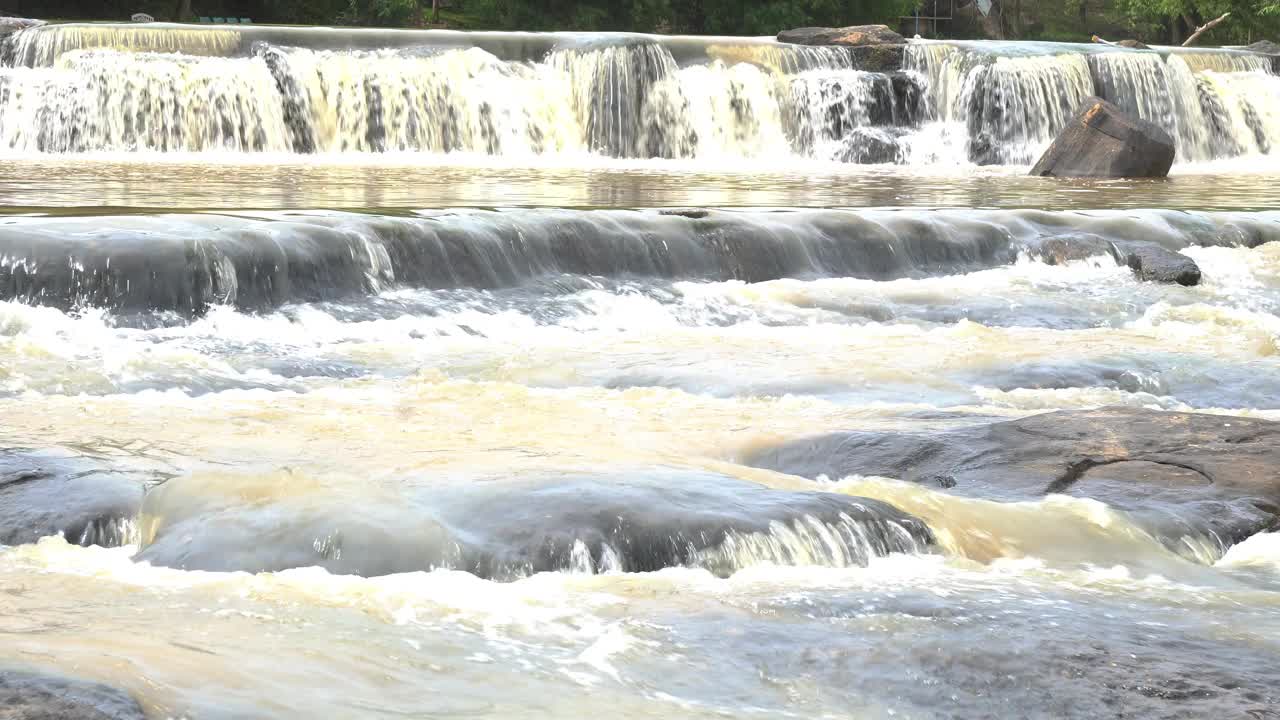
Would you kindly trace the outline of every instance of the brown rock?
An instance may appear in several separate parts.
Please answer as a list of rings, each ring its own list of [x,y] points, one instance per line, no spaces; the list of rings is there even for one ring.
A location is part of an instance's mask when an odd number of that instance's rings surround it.
[[[1097,410],[1056,412],[938,433],[841,432],[789,443],[748,456],[747,464],[804,476],[838,478],[850,475],[880,475],[925,484],[961,495],[1006,501],[1031,500],[1054,492],[1098,499],[1146,521],[1153,534],[1177,546],[1189,530],[1218,538],[1225,546],[1261,531],[1280,528],[1280,422],[1216,415],[1105,407]]]
[[[782,31],[777,35],[778,42],[809,45],[832,45],[852,47],[905,43],[905,38],[885,25],[863,25],[838,28],[827,28],[811,27]]]
[[[1155,124],[1126,115],[1120,108],[1098,97],[1086,98],[1076,115],[1058,135],[1029,173],[1033,176],[1069,177],[1166,177],[1173,161],[1176,147],[1168,133]]]

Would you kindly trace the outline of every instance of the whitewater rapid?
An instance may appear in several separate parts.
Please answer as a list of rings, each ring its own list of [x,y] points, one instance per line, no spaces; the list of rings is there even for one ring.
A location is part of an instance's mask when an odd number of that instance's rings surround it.
[[[19,30],[0,46],[0,695],[18,672],[67,675],[120,688],[151,718],[621,717],[626,718],[1265,717],[1280,708],[1280,510],[1268,481],[1280,419],[1280,212],[1273,158],[1280,128],[1280,78],[1262,56],[1238,51],[1126,51],[1047,43],[912,42],[883,68],[840,48],[799,48],[760,38],[64,24]],[[1025,168],[1088,94],[1100,94],[1171,132],[1180,156],[1168,180],[1063,180],[1025,177]]]

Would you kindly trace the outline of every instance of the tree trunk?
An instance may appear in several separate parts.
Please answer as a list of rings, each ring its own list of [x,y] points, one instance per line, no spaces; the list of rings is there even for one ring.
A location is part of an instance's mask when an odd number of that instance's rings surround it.
[[[1079,11],[1079,19],[1081,26],[1081,30],[1084,31],[1087,27],[1087,0],[1080,0]]]
[[[1011,22],[1011,26],[1016,39],[1023,39],[1023,26],[1021,9],[1022,7],[1022,0],[1014,0],[1013,7],[1013,16]]]
[[[1206,23],[1198,28],[1193,25],[1189,26],[1195,30],[1182,45],[1189,46],[1196,42],[1201,35],[1219,24],[1229,17],[1231,13],[1225,13],[1219,17]]]
[[[991,0],[990,10],[988,14],[984,16],[978,11],[979,20],[984,32],[988,39],[1004,40],[1005,36],[1003,25],[1003,11],[1000,0]]]
[[[178,0],[175,12],[174,22],[188,22],[194,18],[191,0]]]
[[[432,23],[437,25],[440,21],[439,8],[439,0],[432,0]]]

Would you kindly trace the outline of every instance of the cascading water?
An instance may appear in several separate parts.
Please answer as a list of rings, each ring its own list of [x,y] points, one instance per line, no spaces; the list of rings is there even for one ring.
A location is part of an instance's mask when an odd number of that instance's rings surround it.
[[[533,35],[355,31],[339,34],[283,28],[224,28],[56,25],[22,29],[4,40],[8,66],[0,74],[0,147],[23,152],[167,151],[461,153],[516,157],[556,154],[635,158],[820,160],[853,163],[935,163],[959,156],[977,164],[1031,164],[1088,94],[1098,94],[1167,129],[1176,140],[1181,162],[1270,153],[1280,139],[1280,80],[1261,56],[1225,51],[1121,51],[1085,46],[915,42],[906,47],[904,72],[866,72],[846,48],[790,46],[762,40],[669,38],[629,35]]]
[[[165,25],[28,27],[1,19],[0,158],[0,701],[28,717],[474,718],[945,717],[1107,718],[1272,717],[1280,700],[1280,216],[1277,143],[1276,77],[1252,56],[1228,52],[1122,52],[1077,46],[917,43],[905,50],[792,47],[769,39]],[[1183,161],[1253,155],[1158,181],[1029,177],[1023,166],[1092,92],[1174,132]],[[862,170],[837,163],[903,163]]]
[[[1026,164],[1034,161],[1087,95],[1098,95],[1169,131],[1176,144],[1179,161],[1194,161],[1269,152],[1275,127],[1271,119],[1280,89],[1280,79],[1270,73],[1268,61],[1262,57],[1230,52],[1205,52],[1098,50],[1094,47],[1047,44],[1034,46],[982,43],[921,43],[907,46],[906,65],[929,79],[929,118],[946,125],[963,126],[967,158],[978,164]]]

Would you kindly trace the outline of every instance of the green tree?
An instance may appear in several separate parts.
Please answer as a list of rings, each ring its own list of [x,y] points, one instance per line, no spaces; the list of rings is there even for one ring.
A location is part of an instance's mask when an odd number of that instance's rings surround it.
[[[1275,32],[1280,24],[1280,3],[1275,0],[1118,0],[1117,8],[1126,14],[1136,28],[1153,28],[1166,34],[1168,43],[1179,44],[1198,27],[1225,13],[1231,13],[1230,19],[1204,35],[1199,44],[1228,44],[1245,41],[1253,33]]]

